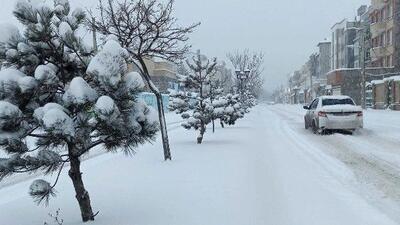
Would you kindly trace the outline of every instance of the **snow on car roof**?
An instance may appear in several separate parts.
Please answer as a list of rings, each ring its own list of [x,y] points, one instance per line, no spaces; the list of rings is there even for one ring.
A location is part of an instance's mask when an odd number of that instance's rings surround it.
[[[332,95],[330,96],[322,96],[319,98],[324,99],[350,99],[348,98],[352,99],[348,96],[342,95]]]

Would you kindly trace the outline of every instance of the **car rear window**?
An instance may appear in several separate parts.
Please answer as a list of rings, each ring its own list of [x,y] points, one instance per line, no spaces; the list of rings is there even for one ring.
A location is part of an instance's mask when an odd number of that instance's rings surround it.
[[[323,106],[338,105],[355,105],[352,99],[348,98],[344,99],[324,99],[322,100],[322,104]]]

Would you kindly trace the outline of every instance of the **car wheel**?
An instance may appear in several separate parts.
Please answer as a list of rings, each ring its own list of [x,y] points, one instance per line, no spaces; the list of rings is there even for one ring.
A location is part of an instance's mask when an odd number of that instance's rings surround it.
[[[312,125],[312,130],[314,134],[317,134],[318,132],[318,128],[316,124],[315,120],[313,120]]]
[[[306,119],[304,119],[305,129],[308,130],[309,129],[309,125]]]

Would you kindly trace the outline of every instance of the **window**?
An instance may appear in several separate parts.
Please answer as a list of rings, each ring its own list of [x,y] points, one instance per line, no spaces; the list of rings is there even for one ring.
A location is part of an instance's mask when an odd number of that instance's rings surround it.
[[[323,106],[340,105],[355,105],[355,104],[352,99],[348,98],[345,98],[341,99],[324,99],[322,100],[322,104]]]
[[[381,58],[377,61],[378,65],[377,63],[378,67],[383,67],[384,63],[383,65],[383,58]]]
[[[392,45],[392,40],[393,30],[391,29],[387,31],[386,34],[386,44],[388,45]]]
[[[374,13],[372,14],[371,15],[371,23],[376,23],[376,17]]]
[[[389,3],[387,7],[387,17],[390,18],[393,16],[393,10],[392,3]]]
[[[386,19],[385,14],[386,11],[385,8],[383,8],[381,9],[379,15],[380,13],[380,20],[379,21],[381,22],[385,20]]]
[[[380,34],[379,39],[379,46],[383,46],[381,47],[385,46],[385,34],[387,33],[384,32]]]
[[[315,99],[311,106],[311,109],[316,109],[318,106],[319,99]]]
[[[392,60],[393,56],[392,58],[392,55],[390,55],[386,57],[386,65],[387,67],[391,67],[393,65]]]

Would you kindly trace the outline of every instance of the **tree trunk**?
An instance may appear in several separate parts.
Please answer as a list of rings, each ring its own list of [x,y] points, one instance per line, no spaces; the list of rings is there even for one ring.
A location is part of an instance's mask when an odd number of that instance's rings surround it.
[[[158,112],[159,115],[160,127],[161,132],[162,136],[162,141],[164,153],[164,159],[167,160],[172,160],[171,152],[170,151],[169,140],[167,131],[167,127],[165,119],[165,115],[163,103],[162,98],[162,96],[159,92],[154,95],[156,95]]]
[[[206,130],[204,122],[201,122],[200,134],[199,135],[197,139],[197,144],[202,144],[203,139],[204,135],[204,134]]]
[[[142,57],[138,57],[139,62],[141,66],[143,79],[144,78],[145,79],[149,87],[152,92],[156,97],[158,112],[160,127],[161,132],[162,136],[162,141],[165,161],[170,160],[172,160],[171,152],[170,150],[169,141],[166,122],[165,120],[165,116],[162,98],[162,96],[160,92],[157,87],[156,87],[152,81],[148,70],[143,58]]]
[[[215,120],[213,118],[212,123],[213,133],[215,133]]]
[[[95,216],[92,209],[89,194],[86,190],[84,186],[82,178],[82,174],[80,170],[80,159],[76,157],[70,157],[70,166],[69,175],[73,183],[74,188],[76,193],[76,198],[79,204],[81,212],[82,220],[84,222],[93,221]]]

